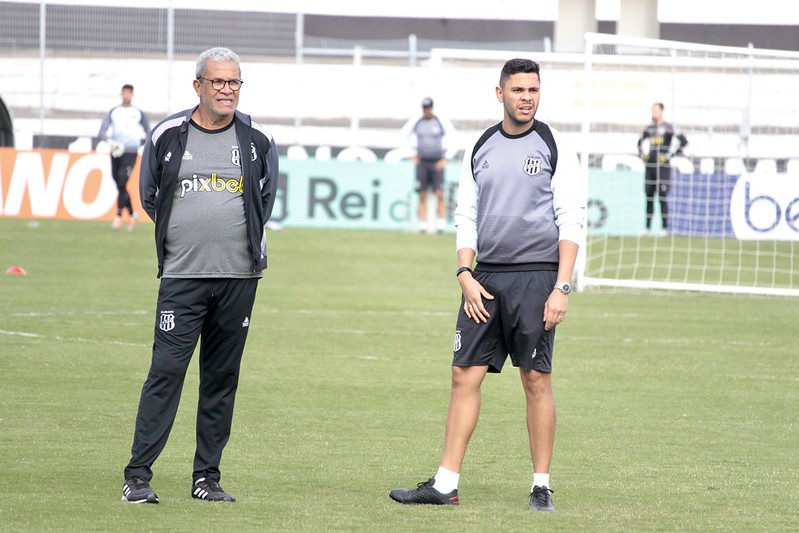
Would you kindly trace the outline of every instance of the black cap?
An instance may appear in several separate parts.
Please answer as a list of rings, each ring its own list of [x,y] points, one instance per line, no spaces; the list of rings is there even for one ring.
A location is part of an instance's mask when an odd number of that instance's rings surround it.
[[[429,97],[425,97],[422,101],[422,107],[425,108],[433,107],[433,100]]]

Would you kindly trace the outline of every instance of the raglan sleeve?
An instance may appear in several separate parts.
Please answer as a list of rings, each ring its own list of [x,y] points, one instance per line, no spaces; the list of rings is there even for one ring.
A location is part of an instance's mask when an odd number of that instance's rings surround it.
[[[108,130],[110,126],[111,120],[111,113],[109,110],[104,116],[101,123],[100,128],[98,132],[98,139],[105,142],[108,138]]]
[[[478,188],[472,169],[472,157],[471,148],[464,153],[461,167],[457,197],[457,204],[455,212],[456,240],[456,251],[465,248],[469,248],[477,252],[477,210]]]
[[[553,129],[553,134],[558,150],[558,158],[557,167],[551,181],[551,187],[555,217],[555,222],[559,231],[559,240],[568,240],[582,246],[585,239],[586,207],[587,201],[587,177],[580,163],[575,150],[571,144],[563,135]]]
[[[443,147],[445,151],[445,158],[448,160],[452,160],[456,156],[459,149],[457,136],[459,136],[454,125],[448,118],[440,118],[444,135],[443,138]]]

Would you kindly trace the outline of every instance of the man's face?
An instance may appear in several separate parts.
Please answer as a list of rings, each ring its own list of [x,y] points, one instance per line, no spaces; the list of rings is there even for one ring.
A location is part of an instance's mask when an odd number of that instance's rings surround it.
[[[522,133],[534,118],[540,101],[540,79],[537,73],[518,73],[508,77],[502,87],[495,88],[498,101],[503,104],[505,117],[503,123],[509,133]]]
[[[213,88],[211,80],[240,80],[240,73],[235,62],[227,62],[207,61],[203,79],[193,81],[195,90],[200,99],[200,106],[205,114],[214,121],[220,121],[232,116],[237,107],[239,98],[239,91],[233,91],[227,83],[219,90]]]
[[[658,123],[661,121],[663,112],[659,105],[653,105],[651,110],[652,114],[652,121],[656,123]]]
[[[129,89],[125,88],[121,90],[121,95],[122,105],[125,106],[129,106],[131,103],[133,95],[133,91]]]
[[[429,119],[433,117],[433,108],[434,107],[431,106],[427,107],[423,107],[423,117],[427,119]]]

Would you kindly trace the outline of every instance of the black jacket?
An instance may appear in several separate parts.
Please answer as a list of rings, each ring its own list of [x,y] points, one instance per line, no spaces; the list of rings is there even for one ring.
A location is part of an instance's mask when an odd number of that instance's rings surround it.
[[[265,225],[270,216],[274,203],[278,179],[278,156],[277,149],[271,134],[247,115],[236,110],[234,119],[236,132],[241,153],[241,166],[244,188],[243,198],[249,245],[252,256],[252,272],[259,272],[266,268],[267,261],[266,252]],[[189,122],[196,107],[172,115],[157,124],[148,135],[143,152],[140,175],[140,195],[143,208],[155,224],[155,237],[158,262],[158,277],[163,271],[165,238],[180,166],[187,142]]]

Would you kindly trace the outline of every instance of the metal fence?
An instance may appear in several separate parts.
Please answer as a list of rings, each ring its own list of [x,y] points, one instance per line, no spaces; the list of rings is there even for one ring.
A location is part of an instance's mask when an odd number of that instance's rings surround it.
[[[19,54],[28,55],[42,51],[49,57],[69,55],[104,56],[109,54],[138,55],[196,54],[198,50],[210,48],[222,40],[229,47],[244,55],[294,56],[296,52],[295,39],[297,16],[289,14],[250,12],[193,10],[189,9],[54,5],[11,2],[0,2],[0,52],[4,55]]]
[[[544,50],[550,46],[548,38],[510,41],[482,41],[426,39],[410,35],[403,39],[377,39],[337,38],[310,35],[304,32],[303,14],[272,13],[259,11],[240,11],[162,8],[145,8],[24,3],[0,1],[0,55],[31,55],[43,51],[49,57],[79,54],[83,56],[177,54],[196,55],[198,51],[223,43],[243,56],[285,57],[298,59],[329,56],[351,57],[355,48],[359,48],[363,57],[390,57],[413,61],[417,58],[429,56],[429,50],[436,47]]]
[[[38,119],[37,132],[42,136],[53,119],[96,119],[97,111],[80,78],[104,85],[104,69],[92,67],[91,71],[83,72],[86,66],[106,62],[118,71],[134,62],[151,65],[149,75],[163,85],[165,109],[171,111],[174,98],[170,87],[176,64],[194,60],[200,51],[216,46],[225,46],[234,50],[248,63],[271,62],[289,65],[339,63],[357,65],[368,62],[413,67],[431,56],[431,50],[443,47],[468,49],[550,51],[551,43],[548,37],[535,38],[536,29],[529,28],[530,38],[518,31],[507,33],[517,39],[506,41],[476,41],[418,37],[413,34],[396,37],[402,30],[395,29],[385,38],[358,38],[358,20],[350,38],[314,35],[306,31],[306,18],[303,14],[266,12],[262,9],[252,11],[173,8],[171,2],[164,2],[165,7],[140,7],[104,5],[73,5],[41,2],[0,1],[0,81],[0,94],[14,116],[30,121]],[[484,39],[505,34],[501,31],[460,31],[453,34]],[[359,35],[374,35],[374,29],[366,20]],[[308,25],[319,28],[320,16],[308,16]],[[338,24],[337,20],[331,17],[330,24]],[[302,120],[295,116],[295,126]]]

